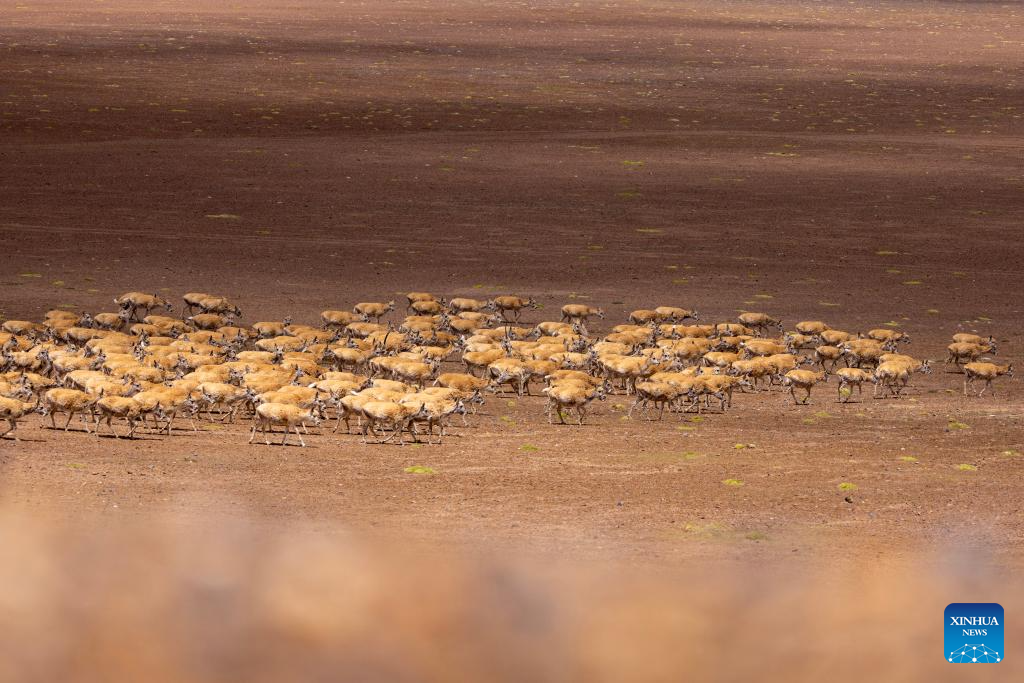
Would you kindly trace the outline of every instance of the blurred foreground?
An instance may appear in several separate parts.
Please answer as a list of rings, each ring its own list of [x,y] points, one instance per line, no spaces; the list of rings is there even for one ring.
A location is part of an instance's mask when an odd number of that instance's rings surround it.
[[[0,512],[0,681],[314,681],[785,680],[962,680],[967,672],[942,660],[942,611],[950,601],[997,601],[1004,605],[1009,622],[1006,662],[970,670],[971,680],[1010,680],[1021,676],[1020,583],[962,557],[953,562],[899,563],[899,568],[859,561],[853,548],[849,564],[827,572],[801,573],[735,565],[713,572],[525,560],[481,552],[451,556],[444,549],[383,546],[323,532],[232,522],[197,527],[174,517],[143,524],[27,521],[23,513]]]

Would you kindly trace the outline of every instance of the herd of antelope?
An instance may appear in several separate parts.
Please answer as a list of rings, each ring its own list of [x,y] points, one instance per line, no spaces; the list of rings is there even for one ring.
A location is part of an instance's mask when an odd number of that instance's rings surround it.
[[[603,337],[591,335],[587,326],[604,315],[603,309],[573,303],[562,307],[560,320],[522,325],[523,311],[540,308],[533,299],[513,296],[444,299],[425,292],[409,292],[403,321],[385,322],[396,302],[359,302],[350,310],[323,310],[319,328],[289,319],[240,325],[241,310],[225,297],[187,292],[180,317],[173,317],[174,304],[155,295],[132,291],[116,298],[117,311],[80,315],[61,310],[49,311],[42,322],[6,320],[0,334],[0,419],[15,439],[18,420],[35,411],[48,419],[50,428],[68,430],[76,413],[88,432],[99,435],[101,426],[118,438],[113,421],[125,420],[130,439],[140,427],[168,435],[179,415],[198,431],[196,421],[251,419],[249,443],[283,426],[283,445],[293,431],[303,447],[306,428],[331,419],[351,433],[354,421],[363,441],[404,443],[405,432],[415,441],[424,426],[428,443],[442,440],[454,414],[466,425],[489,394],[528,396],[539,383],[549,423],[574,418],[582,426],[590,403],[617,392],[633,399],[626,415],[661,420],[665,413],[730,409],[735,394],[780,389],[796,404],[807,404],[815,385],[837,379],[837,401],[847,403],[869,383],[876,398],[900,398],[916,373],[931,373],[931,363],[900,352],[911,341],[906,333],[884,328],[855,333],[832,328],[820,321],[801,321],[786,333],[782,322],[763,313],[745,312],[734,321],[700,325],[696,311],[675,307],[637,310]],[[993,379],[1012,375],[1012,366],[992,363],[996,340],[966,333],[954,335],[946,361],[964,374],[964,396],[980,381],[978,396],[994,392]]]

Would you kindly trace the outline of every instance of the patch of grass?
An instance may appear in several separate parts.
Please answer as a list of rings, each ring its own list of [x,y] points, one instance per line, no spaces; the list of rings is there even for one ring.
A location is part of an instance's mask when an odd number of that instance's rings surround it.
[[[764,541],[768,540],[768,536],[762,532],[756,531],[752,531],[745,534],[744,538],[751,541]]]
[[[84,469],[85,465],[81,463],[68,463],[67,467],[73,469]]]
[[[22,273],[21,272],[20,277],[27,278],[41,278],[43,274],[31,272],[25,272],[27,273]]]
[[[536,452],[542,449],[538,448],[540,447],[530,444],[524,444],[519,447],[519,451],[528,452]]]
[[[404,468],[404,473],[415,474],[436,474],[436,470],[432,467],[417,465]]]
[[[812,425],[817,424],[817,420],[816,420],[812,418],[804,418],[801,420],[802,424],[808,425]]]
[[[898,459],[904,462],[913,463],[917,463],[919,459],[913,456],[902,456]]]
[[[915,286],[923,284],[922,281],[918,280],[907,280],[909,281],[905,281],[901,284],[908,286]]]
[[[744,486],[744,482],[737,479],[730,478],[721,481],[725,486],[734,487],[740,487]]]
[[[510,424],[514,424],[514,420],[511,416],[505,415],[504,415],[500,417],[501,422],[502,421]]]
[[[1020,452],[1014,449],[1009,449],[1001,452],[1001,455],[1006,456],[1012,457],[1016,456],[1020,456],[1021,454]]]
[[[968,429],[970,428],[968,424],[956,420],[951,417],[946,427],[946,431],[955,431]]]
[[[682,525],[682,529],[689,534],[704,537],[712,537],[719,536],[729,530],[725,526],[716,522],[694,522],[696,523],[687,522]]]
[[[838,392],[840,396],[845,398],[851,396],[853,392],[850,387],[842,387]]]
[[[850,491],[854,491],[858,489],[858,485],[848,482],[843,482],[838,485],[838,489],[845,492]]]
[[[691,432],[697,430],[697,427],[688,425],[680,425],[676,427],[677,431]]]
[[[890,250],[877,250],[875,253],[880,256],[889,256],[898,255],[899,253],[898,251]]]
[[[242,217],[236,214],[224,213],[218,214],[206,214],[205,217],[211,219],[217,219],[238,220]]]
[[[639,228],[635,230],[637,233],[648,234],[663,234],[664,232],[663,230],[655,228]]]
[[[956,469],[962,471],[977,471],[977,466],[971,464],[964,463],[956,465]]]
[[[645,162],[643,161],[637,161],[626,160],[622,161],[624,167],[631,168],[639,168],[644,166]]]

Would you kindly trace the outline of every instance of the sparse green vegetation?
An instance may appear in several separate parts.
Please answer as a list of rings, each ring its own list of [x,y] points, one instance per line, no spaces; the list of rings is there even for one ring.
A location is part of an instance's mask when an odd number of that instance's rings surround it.
[[[687,522],[682,525],[682,529],[689,534],[707,538],[720,536],[730,530],[722,524],[715,522]]]

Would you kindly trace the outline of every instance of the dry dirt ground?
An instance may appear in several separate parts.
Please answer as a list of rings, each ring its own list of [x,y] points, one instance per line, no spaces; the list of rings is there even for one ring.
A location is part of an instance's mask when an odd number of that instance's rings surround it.
[[[999,358],[1022,358],[1022,72],[1024,13],[1016,3],[962,2],[447,2],[250,2],[49,0],[0,7],[0,310],[8,318],[40,318],[47,308],[105,311],[120,291],[215,291],[239,301],[249,322],[291,316],[314,323],[319,311],[420,289],[451,295],[534,294],[543,305],[529,320],[550,319],[569,300],[606,307],[605,331],[635,307],[668,304],[696,307],[707,320],[727,320],[744,308],[860,330],[889,323],[912,334],[910,353],[941,360],[951,333],[976,330],[999,338]],[[903,400],[835,402],[834,385],[815,393],[811,407],[792,406],[779,393],[739,396],[727,415],[671,416],[662,423],[623,419],[621,395],[604,402],[584,427],[547,426],[539,398],[496,400],[442,446],[363,446],[355,436],[312,435],[307,449],[247,446],[245,426],[122,441],[45,430],[34,417],[0,447],[2,498],[39,516],[137,518],[169,510],[195,523],[234,515],[437,542],[510,544],[525,550],[666,564],[724,557],[804,564],[938,552],[952,544],[1013,567],[1024,559],[1021,498],[1024,469],[1020,381],[1001,381],[996,397],[962,398],[958,376],[939,370]],[[412,465],[432,467],[436,474],[406,474]]]

